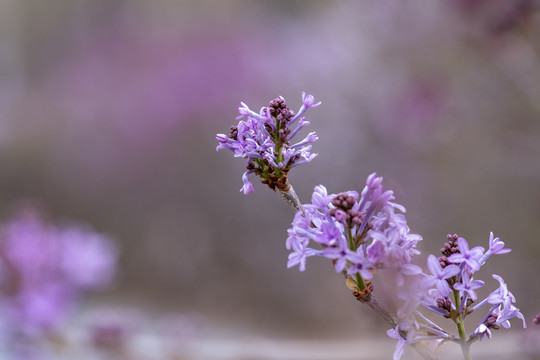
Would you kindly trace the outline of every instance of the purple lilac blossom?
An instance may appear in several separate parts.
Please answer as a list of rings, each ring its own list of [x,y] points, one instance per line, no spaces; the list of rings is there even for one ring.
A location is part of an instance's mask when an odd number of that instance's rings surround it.
[[[11,220],[0,227],[0,260],[4,272],[0,280],[2,287],[1,300],[9,326],[29,334],[35,334],[54,329],[62,323],[73,308],[84,291],[102,288],[110,283],[114,274],[117,256],[117,251],[112,241],[105,236],[89,229],[73,225],[67,226],[59,226],[46,222],[40,213],[27,207]]]
[[[480,265],[484,264],[485,262],[491,255],[496,254],[503,254],[507,253],[511,251],[512,250],[508,248],[504,248],[505,244],[505,243],[501,241],[498,237],[494,238],[493,232],[490,232],[489,244],[489,248],[488,249],[480,259],[479,261]]]
[[[82,227],[71,225],[71,226],[57,229],[57,240],[62,248],[61,265],[62,271],[71,282],[82,289],[98,289],[104,285],[112,282],[115,272],[117,257],[117,251],[113,242],[104,235]]]
[[[401,214],[396,214],[394,210],[404,211],[403,206],[393,203],[394,197],[393,192],[389,190],[385,191],[382,186],[382,178],[373,173],[367,179],[365,187],[360,195],[354,191],[328,195],[326,188],[320,184],[313,192],[311,204],[304,204],[304,212],[298,211],[288,232],[286,247],[293,252],[289,256],[288,268],[299,264],[302,272],[305,268],[305,259],[309,256],[318,255],[334,260],[336,272],[346,271],[349,275],[360,273],[363,278],[370,280],[375,271],[382,268],[402,269],[405,274],[417,273],[416,268],[403,265],[410,265],[413,255],[417,253],[415,246],[421,239],[420,235],[410,234],[405,217]],[[311,249],[309,244],[316,244],[324,250]]]
[[[462,305],[466,301],[467,297],[473,301],[477,301],[477,295],[475,290],[483,286],[484,282],[480,280],[473,280],[471,276],[469,275],[468,271],[464,271],[458,283],[454,284],[454,289],[460,291],[460,294],[465,294],[462,301]]]
[[[420,284],[415,287],[416,296],[411,296],[416,302],[401,296],[406,302],[401,309],[401,318],[408,317],[410,319],[416,303],[420,302],[423,308],[447,317],[452,311],[456,311],[464,318],[469,314],[479,309],[486,304],[491,304],[485,315],[471,335],[471,339],[477,338],[481,340],[492,336],[492,330],[498,330],[501,326],[506,328],[510,327],[510,319],[516,317],[522,319],[523,327],[527,327],[524,318],[518,308],[513,305],[516,300],[501,277],[497,275],[492,275],[499,283],[499,288],[494,291],[486,298],[478,302],[478,297],[475,290],[483,286],[484,282],[480,280],[474,279],[474,275],[492,254],[502,254],[510,252],[510,249],[504,248],[504,243],[490,233],[488,250],[484,253],[482,246],[469,249],[468,242],[463,238],[453,235],[448,235],[448,241],[441,250],[443,256],[438,258],[431,254],[428,259],[428,267],[433,275],[426,275],[420,280]],[[448,289],[457,293],[458,304],[453,303],[449,298]],[[450,268],[454,269],[449,272],[456,278],[441,275]],[[460,264],[459,268],[452,263]],[[436,281],[440,278],[441,282]]]
[[[426,318],[422,317],[423,320],[427,321],[430,325],[421,324],[415,321],[401,321],[394,329],[390,329],[386,332],[389,337],[398,340],[393,356],[393,360],[399,360],[404,353],[407,345],[412,345],[419,342],[428,342],[434,345],[442,339],[448,339],[450,336],[439,328],[438,326],[430,321]]]
[[[491,338],[493,330],[510,327],[510,320],[515,317],[522,319],[524,329],[526,325],[523,315],[514,304],[516,300],[501,277],[497,275],[492,275],[499,283],[499,287],[483,300],[477,302],[478,298],[476,290],[484,285],[483,281],[474,279],[475,272],[479,270],[490,255],[507,253],[511,250],[504,247],[504,243],[490,233],[488,250],[484,253],[484,249],[480,246],[470,249],[466,240],[456,235],[448,235],[448,241],[441,250],[443,256],[438,258],[433,255],[429,255],[427,263],[431,275],[413,272],[406,278],[406,282],[403,286],[398,284],[398,297],[401,301],[401,305],[396,314],[400,324],[404,323],[413,324],[414,335],[410,335],[402,330],[400,335],[395,328],[388,331],[388,336],[398,339],[394,358],[401,356],[405,345],[424,340],[426,336],[432,340],[448,338],[449,334],[425,317],[419,310],[424,309],[447,318],[457,313],[463,319],[486,304],[491,305],[482,319],[470,336],[469,340]],[[452,291],[457,297],[449,297]]]
[[[414,331],[408,331],[406,336],[404,339],[401,335],[399,325],[394,329],[390,329],[386,332],[389,337],[397,340],[395,351],[393,355],[393,360],[399,360],[404,353],[407,345],[409,345],[414,334]]]
[[[503,279],[499,276],[493,273],[492,277],[497,280],[498,280],[500,285],[498,289],[491,293],[487,298],[487,302],[493,305],[492,309],[495,308],[499,311],[499,316],[497,319],[497,323],[504,323],[503,326],[508,327],[510,326],[507,321],[512,318],[515,317],[522,319],[523,327],[526,328],[526,323],[524,317],[518,309],[512,304],[516,302],[514,295],[509,291],[507,286]]]
[[[433,275],[426,275],[424,281],[428,287],[435,286],[439,293],[442,297],[446,297],[450,294],[451,290],[447,280],[448,279],[456,275],[460,272],[459,267],[455,265],[451,265],[447,266],[443,269],[440,264],[438,260],[435,256],[431,254],[428,258],[427,262],[428,268]]]
[[[216,138],[219,144],[215,150],[226,149],[232,150],[234,157],[240,157],[247,160],[247,166],[242,178],[244,184],[240,191],[247,194],[255,190],[253,186],[247,175],[254,173],[273,190],[277,189],[285,191],[289,189],[287,175],[291,168],[312,160],[318,155],[311,152],[311,144],[319,139],[314,132],[309,133],[304,139],[291,144],[292,140],[300,130],[310,124],[303,115],[307,109],[318,106],[322,103],[315,101],[312,95],[306,95],[303,91],[302,96],[303,103],[297,114],[289,109],[283,97],[279,97],[271,101],[268,107],[263,107],[258,113],[252,110],[243,101],[238,109],[239,115],[235,118],[240,121],[237,126],[233,126],[229,135],[217,134]],[[296,123],[295,129],[290,127]]]
[[[479,259],[483,256],[484,252],[484,248],[480,246],[474,248],[469,250],[469,246],[467,241],[463,238],[458,238],[459,253],[452,254],[447,260],[451,263],[456,263],[461,264],[462,269],[464,266],[473,272],[480,270],[480,264]]]

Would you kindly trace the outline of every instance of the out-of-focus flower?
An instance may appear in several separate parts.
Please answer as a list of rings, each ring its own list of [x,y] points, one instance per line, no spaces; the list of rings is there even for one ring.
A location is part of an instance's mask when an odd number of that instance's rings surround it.
[[[74,225],[60,226],[46,222],[40,213],[33,209],[26,208],[0,227],[0,245],[1,261],[3,272],[0,280],[2,291],[1,295],[2,309],[6,313],[7,325],[15,330],[30,334],[34,334],[53,329],[60,325],[69,313],[76,305],[77,301],[84,291],[100,289],[109,284],[114,276],[118,251],[111,239],[90,229]]]
[[[540,324],[540,313],[539,314],[538,313],[532,321],[535,325],[536,325]]]
[[[124,307],[120,308],[112,307],[103,307],[89,313],[86,322],[87,323],[88,339],[91,346],[102,351],[114,353],[121,358],[124,358],[120,355],[129,345],[129,343],[140,329],[140,324],[142,320],[139,312],[133,309]]]
[[[406,346],[410,344],[413,336],[414,336],[414,331],[411,330],[406,333],[407,334],[405,338],[401,335],[399,325],[394,329],[389,329],[386,334],[391,338],[395,339],[398,341],[396,345],[395,351],[393,355],[393,360],[399,360],[405,351]]]
[[[115,271],[117,257],[115,245],[103,235],[81,227],[71,225],[71,226],[58,229],[57,233],[58,239],[62,247],[62,252],[61,267],[66,276],[71,282],[84,289],[91,289],[98,288],[112,281]]]

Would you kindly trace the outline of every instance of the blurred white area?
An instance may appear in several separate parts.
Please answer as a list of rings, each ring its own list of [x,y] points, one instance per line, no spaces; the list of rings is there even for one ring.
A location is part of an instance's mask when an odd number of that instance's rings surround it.
[[[118,309],[115,317],[101,318],[101,326],[108,320],[108,325],[123,326],[127,336],[122,339],[121,346],[110,346],[113,342],[108,343],[109,347],[97,347],[93,345],[92,330],[96,329],[96,322],[88,320],[97,313],[84,313],[69,327],[62,333],[42,344],[44,358],[59,359],[103,360],[107,359],[136,360],[241,360],[245,359],[270,360],[364,360],[390,359],[396,343],[391,339],[378,337],[362,336],[355,338],[350,336],[339,339],[316,338],[306,339],[279,337],[254,333],[245,328],[235,328],[223,323],[216,323],[206,319],[203,325],[193,314],[164,314],[140,315],[118,321]],[[535,338],[540,334],[536,331],[523,332],[518,330],[515,334],[496,332],[492,341],[483,341],[474,345],[472,349],[473,358],[479,360],[506,360],[511,358],[530,359],[537,359],[539,348]],[[458,344],[445,344],[434,352],[438,360],[460,359],[462,355]],[[423,359],[413,349],[408,348],[402,359],[407,360]],[[0,359],[10,359],[0,354]]]

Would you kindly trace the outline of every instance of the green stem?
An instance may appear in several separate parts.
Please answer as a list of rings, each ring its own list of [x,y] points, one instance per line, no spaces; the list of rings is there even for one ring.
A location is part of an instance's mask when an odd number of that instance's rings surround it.
[[[472,360],[470,352],[470,345],[467,341],[465,328],[464,325],[464,320],[462,314],[459,314],[455,321],[456,322],[460,339],[460,344],[464,360]],[[459,292],[453,289],[456,310],[460,308],[460,303]]]
[[[366,285],[363,279],[360,275],[361,274],[357,273],[355,274],[357,285],[358,285],[358,289],[361,291],[365,289],[366,289]]]
[[[352,232],[350,227],[348,227],[347,230],[347,236],[349,247],[351,251],[356,251],[355,245],[353,239]],[[355,276],[358,288],[361,291],[365,289],[366,289],[366,285],[363,279],[359,273],[356,273]]]
[[[355,245],[353,239],[352,232],[350,227],[348,227],[347,230],[347,236],[349,247],[351,251],[356,251]]]
[[[472,360],[472,358],[470,352],[470,344],[467,342],[465,330],[463,321],[460,316],[459,322],[457,324],[460,340],[460,344],[463,355],[464,360]]]

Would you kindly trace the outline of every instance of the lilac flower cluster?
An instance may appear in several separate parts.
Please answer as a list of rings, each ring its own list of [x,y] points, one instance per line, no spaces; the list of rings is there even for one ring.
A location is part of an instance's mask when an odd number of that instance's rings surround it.
[[[510,319],[517,317],[526,325],[523,315],[515,305],[516,300],[499,274],[491,276],[499,282],[499,287],[480,302],[477,290],[484,286],[484,282],[476,278],[477,273],[491,255],[504,254],[510,251],[499,238],[490,233],[488,250],[478,246],[471,249],[466,239],[455,235],[448,235],[440,256],[429,255],[427,261],[428,273],[424,273],[420,267],[413,264],[413,257],[419,253],[416,247],[422,236],[411,233],[404,214],[406,208],[396,203],[393,192],[382,187],[382,178],[373,173],[369,175],[362,193],[348,191],[330,195],[323,185],[315,187],[310,203],[302,205],[296,196],[284,198],[297,210],[286,240],[286,247],[290,252],[287,267],[298,266],[300,271],[304,271],[308,257],[320,256],[331,260],[336,271],[346,274],[348,286],[359,301],[366,303],[392,327],[386,334],[398,341],[394,354],[394,360],[400,359],[407,345],[415,346],[422,341],[435,345],[450,341],[460,344],[465,359],[470,360],[470,344],[485,337],[491,338],[491,330],[510,327]],[[254,189],[246,175],[255,173],[272,189],[295,194],[286,177],[288,171],[299,164],[310,161],[316,154],[310,154],[311,143],[318,138],[311,132],[303,141],[291,146],[290,141],[308,122],[301,116],[307,108],[317,106],[312,96],[303,94],[303,105],[297,115],[290,111],[281,97],[274,100],[257,114],[241,103],[239,120],[247,115],[247,120],[232,128],[230,136],[217,134],[220,144],[217,149],[227,148],[234,152],[235,157],[242,157],[248,160],[247,171],[243,174],[245,195]],[[394,315],[388,311],[373,294],[374,287],[371,281],[379,269],[389,269],[393,271],[399,307]],[[424,315],[420,310],[426,310],[453,321],[457,325],[458,337],[451,334]],[[468,338],[465,332],[464,321],[472,312],[478,311],[488,303],[488,310]],[[298,125],[292,132],[289,127],[297,121]]]
[[[421,273],[416,275],[413,284],[409,284],[409,288],[403,288],[398,296],[403,300],[402,306],[397,313],[400,321],[399,329],[403,330],[413,328],[414,335],[407,330],[406,338],[401,337],[396,348],[395,358],[400,359],[396,354],[402,354],[404,344],[411,344],[428,339],[434,341],[454,339],[451,335],[420,313],[419,308],[423,308],[443,317],[451,319],[457,324],[463,346],[486,337],[491,338],[491,330],[510,327],[509,320],[515,317],[522,319],[524,329],[526,325],[523,315],[514,304],[516,300],[501,277],[495,274],[491,276],[499,282],[499,287],[488,295],[485,299],[478,301],[477,290],[484,286],[484,282],[475,278],[476,273],[491,255],[511,252],[499,238],[490,233],[489,244],[487,251],[481,246],[470,248],[467,240],[457,235],[447,235],[447,241],[441,250],[442,256],[429,255],[427,264],[430,274]],[[468,339],[461,332],[463,323],[466,317],[486,304],[491,304],[482,319]],[[395,330],[391,330],[389,336],[395,338]]]
[[[303,115],[308,108],[319,106],[322,102],[315,102],[314,97],[303,92],[302,97],[303,104],[297,113],[291,110],[281,96],[271,101],[268,107],[262,107],[259,113],[252,111],[243,101],[238,109],[239,113],[237,120],[247,117],[246,121],[241,119],[237,126],[232,126],[229,135],[217,134],[216,138],[219,144],[215,150],[230,149],[236,157],[247,159],[247,171],[241,176],[244,184],[241,190],[246,194],[255,190],[253,186],[247,175],[253,173],[273,190],[277,189],[287,191],[290,186],[287,179],[287,174],[291,168],[310,161],[318,154],[311,154],[311,143],[315,142],[318,138],[314,132],[309,133],[304,139],[291,145],[291,141],[301,129],[310,124]]]
[[[394,211],[406,212],[403,207],[393,202],[394,196],[391,190],[383,191],[382,178],[373,173],[368,178],[361,195],[354,191],[328,195],[325,186],[318,185],[313,192],[311,204],[304,205],[304,212],[298,211],[288,232],[286,247],[293,252],[289,255],[288,267],[299,265],[299,270],[304,272],[307,258],[311,256],[321,256],[331,259],[334,263],[336,272],[345,272],[350,275],[358,274],[364,279],[370,280],[376,270],[385,267],[399,268],[403,273],[418,272],[419,268],[411,264],[412,256],[417,253],[416,246],[421,237],[415,234],[411,234],[404,215]],[[312,242],[319,245],[320,249],[310,247]]]
[[[0,262],[2,277],[0,277],[2,310],[6,312],[3,317],[13,331],[22,332],[28,335],[34,335],[56,328],[65,318],[83,292],[100,289],[111,282],[115,271],[117,256],[116,247],[110,239],[89,229],[76,225],[58,226],[46,222],[38,211],[28,208],[0,227]]]

